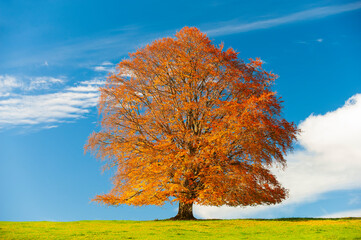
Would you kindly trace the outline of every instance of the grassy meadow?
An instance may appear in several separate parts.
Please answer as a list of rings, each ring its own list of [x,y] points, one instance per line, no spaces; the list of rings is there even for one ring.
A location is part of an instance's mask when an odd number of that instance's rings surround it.
[[[296,219],[254,220],[210,220],[188,221],[86,221],[64,222],[0,222],[0,239],[60,239],[158,239],[267,239],[361,239],[361,218],[345,219]]]

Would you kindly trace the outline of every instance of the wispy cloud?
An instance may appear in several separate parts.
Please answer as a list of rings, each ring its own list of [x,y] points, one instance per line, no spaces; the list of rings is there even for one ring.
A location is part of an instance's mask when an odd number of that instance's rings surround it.
[[[92,93],[63,92],[61,93],[48,94],[33,96],[24,96],[7,100],[0,101],[0,125],[20,125],[56,122],[69,118],[79,118],[83,114],[88,112],[87,108],[96,105],[97,99],[97,93]]]
[[[205,218],[230,218],[253,217],[261,216],[264,217],[273,217],[276,210],[278,214],[283,211],[290,211],[298,204],[316,201],[322,194],[333,191],[355,189],[361,189],[361,150],[360,146],[361,140],[361,94],[357,94],[347,100],[344,106],[334,111],[329,112],[323,115],[312,115],[302,122],[299,127],[303,131],[298,141],[302,148],[287,157],[288,166],[285,172],[273,169],[279,180],[290,192],[289,198],[281,204],[272,206],[248,207],[244,208],[220,207],[209,207],[197,206],[195,210],[198,215]]]
[[[92,85],[90,86],[97,85],[103,85],[105,82],[106,81],[102,78],[95,78],[91,80],[82,81],[81,84],[86,85]]]
[[[280,17],[264,20],[257,21],[248,23],[229,24],[223,23],[222,26],[209,29],[206,31],[208,35],[213,36],[224,35],[251,31],[261,29],[265,29],[296,22],[315,19],[321,18],[346,12],[351,11],[357,10],[361,8],[361,1],[356,2],[342,5],[338,5],[330,6],[320,7],[298,12],[288,15]]]
[[[100,64],[102,66],[114,66],[114,64],[108,61],[105,61]]]
[[[105,82],[100,79],[96,78],[92,80],[80,82],[78,85],[72,87],[68,87],[61,91],[47,94],[29,95],[16,95],[0,101],[0,128],[9,127],[19,125],[31,125],[42,124],[56,123],[83,117],[93,107],[97,105],[99,94],[98,88]],[[52,128],[57,126],[52,124]],[[57,82],[54,77],[53,81]]]
[[[49,77],[47,76],[44,76],[40,77],[31,77],[30,79],[30,83],[27,85],[29,86],[25,86],[26,90],[30,90],[28,91],[35,90],[44,89],[48,89],[55,84],[63,84],[64,82],[64,80],[60,78]]]
[[[54,66],[60,63],[72,64],[77,63],[87,64],[95,62],[99,60],[105,60],[117,58],[126,54],[158,38],[174,34],[175,28],[170,30],[157,33],[142,33],[141,27],[126,28],[126,31],[111,30],[92,37],[84,37],[67,41],[38,46],[37,51],[24,56],[19,52],[19,57],[14,58],[10,56],[5,56],[7,61],[0,61],[0,67],[8,68],[9,67],[18,67],[27,66],[35,64],[46,66],[50,65]],[[225,22],[216,24],[216,27],[205,27],[208,25],[203,25],[202,29],[206,31],[208,35],[213,36],[224,35],[274,27],[285,24],[301,21],[321,18],[350,11],[356,10],[361,8],[361,1],[353,3],[315,8],[298,12],[284,16],[258,21],[243,23]],[[107,71],[103,64],[103,67],[99,66],[94,70],[103,71]]]
[[[106,62],[102,62],[99,66],[96,66],[92,69],[94,69],[94,71],[104,72],[111,73],[115,72],[116,68],[115,70],[115,65],[112,63],[108,61],[104,61]]]
[[[23,85],[15,78],[17,77],[6,75],[0,75],[0,97],[5,97],[9,96],[11,91],[16,88],[19,88]]]
[[[39,90],[49,89],[49,88],[54,86],[55,85],[59,85],[64,84],[65,80],[61,78],[56,78],[47,76],[33,77],[22,77],[20,78],[15,76],[7,75],[0,75],[0,97],[7,97],[11,95],[15,90],[26,91],[24,92]]]
[[[36,46],[38,47],[37,51],[31,52],[31,54],[23,55],[19,52],[20,57],[15,58],[11,56],[0,56],[4,58],[4,61],[0,61],[0,67],[5,68],[10,68],[28,66],[41,65],[44,67],[63,65],[76,65],[79,67],[87,67],[91,64],[97,63],[99,60],[106,64],[102,65],[109,67],[107,60],[121,57],[138,48],[145,45],[155,39],[159,37],[160,33],[154,34],[143,34],[136,30],[127,32],[107,31],[96,36],[75,38],[67,41],[53,43],[46,45]]]

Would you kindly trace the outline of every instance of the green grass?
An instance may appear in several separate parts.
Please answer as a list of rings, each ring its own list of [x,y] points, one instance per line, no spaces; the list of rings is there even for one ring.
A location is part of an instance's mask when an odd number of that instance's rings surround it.
[[[238,239],[346,239],[357,239],[361,240],[361,218],[347,219],[296,219],[254,220],[212,220],[190,221],[87,221],[65,222],[0,222],[0,239],[60,239],[149,239]]]

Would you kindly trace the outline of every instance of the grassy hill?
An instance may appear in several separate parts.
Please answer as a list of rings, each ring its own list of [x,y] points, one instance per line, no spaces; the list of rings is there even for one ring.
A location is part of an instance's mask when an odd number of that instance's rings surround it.
[[[295,218],[293,219],[255,220],[210,220],[188,221],[89,221],[64,222],[0,222],[0,239],[69,239],[180,239],[282,239],[361,239],[361,218],[325,219],[305,219]]]

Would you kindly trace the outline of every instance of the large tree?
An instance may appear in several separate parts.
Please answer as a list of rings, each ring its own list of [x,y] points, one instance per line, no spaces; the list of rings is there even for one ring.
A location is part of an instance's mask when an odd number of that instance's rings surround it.
[[[281,99],[271,88],[276,76],[262,69],[262,61],[258,59],[246,63],[238,58],[238,54],[233,49],[223,50],[223,45],[215,46],[206,35],[195,28],[185,27],[172,38],[161,38],[129,55],[129,59],[121,61],[117,66],[117,73],[109,76],[104,87],[100,89],[101,93],[99,108],[101,116],[101,130],[92,134],[85,149],[93,151],[99,158],[107,160],[107,167],[116,169],[113,179],[114,188],[108,194],[96,196],[95,200],[102,203],[112,205],[126,204],[139,206],[144,205],[161,205],[167,202],[179,202],[179,211],[175,219],[193,219],[192,207],[194,203],[215,206],[225,205],[238,206],[279,203],[287,196],[287,190],[283,188],[269,169],[271,165],[285,166],[285,153],[290,149],[298,131],[295,125],[286,121],[281,115]]]

